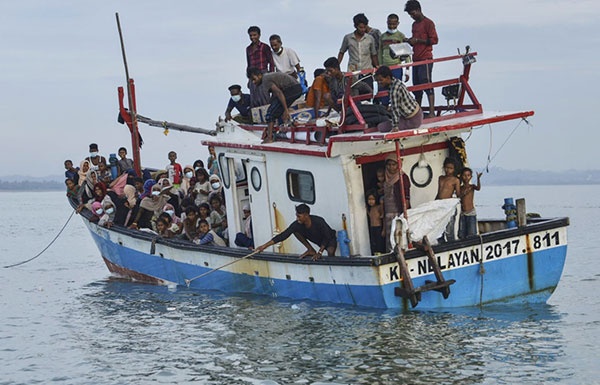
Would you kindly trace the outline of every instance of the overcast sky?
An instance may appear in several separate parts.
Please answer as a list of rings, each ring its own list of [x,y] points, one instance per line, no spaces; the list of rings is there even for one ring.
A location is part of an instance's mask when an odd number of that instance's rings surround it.
[[[234,83],[245,84],[245,48],[249,43],[246,31],[249,25],[261,26],[263,42],[274,32],[282,36],[283,44],[296,50],[309,76],[328,57],[337,55],[343,35],[353,30],[352,15],[364,11],[373,27],[386,30],[385,17],[392,12],[400,15],[400,30],[410,36],[411,19],[403,11],[403,2],[361,2],[353,0],[335,1],[270,1],[250,2],[227,0],[213,1],[140,1],[22,0],[0,2],[1,65],[0,70],[2,133],[0,152],[0,176],[18,174],[37,176],[63,174],[63,159],[72,159],[76,164],[87,155],[89,143],[96,142],[105,156],[123,146],[131,148],[127,127],[117,123],[117,87],[126,83],[115,18],[118,11],[125,39],[130,75],[136,81],[138,113],[148,117],[212,129],[219,115],[223,115],[228,99],[227,87]],[[433,48],[435,57],[448,56],[468,44],[480,55],[471,72],[471,85],[486,110],[535,110],[531,128],[522,124],[490,165],[511,169],[567,170],[599,168],[596,147],[600,133],[597,115],[599,108],[600,1],[511,0],[492,2],[422,0],[423,13],[435,22],[441,42]],[[147,165],[162,167],[168,162],[167,152],[174,149],[179,155],[178,163],[187,164],[198,158],[207,159],[201,136],[173,131],[165,138],[161,129],[140,125],[145,142],[141,160]],[[477,130],[468,140],[470,164],[485,165],[490,148],[490,129]],[[495,154],[517,123],[494,126],[490,154]],[[434,80],[459,75],[440,66],[434,69]]]

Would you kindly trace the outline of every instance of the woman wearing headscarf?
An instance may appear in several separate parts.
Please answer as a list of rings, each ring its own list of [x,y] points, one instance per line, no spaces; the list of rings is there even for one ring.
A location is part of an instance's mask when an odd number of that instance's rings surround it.
[[[80,162],[80,166],[78,172],[79,177],[78,180],[78,185],[81,186],[84,184],[87,174],[89,170],[89,162],[88,160],[84,160]]]
[[[125,209],[124,211],[125,213],[124,217],[119,216],[115,219],[115,223],[121,224],[127,226],[131,218],[136,207],[137,199],[137,191],[135,187],[128,184],[124,186],[123,190],[125,201],[124,199],[123,205]]]
[[[151,194],[143,198],[140,202],[139,209],[133,222],[130,227],[136,229],[145,228],[154,229],[153,222],[162,212],[163,207],[167,202],[170,196],[161,191],[161,186],[155,183],[152,187]]]
[[[91,203],[95,200],[94,187],[97,182],[97,176],[96,172],[92,170],[88,170],[83,180],[84,182],[81,186],[79,190],[79,201],[80,203],[77,209],[77,212],[81,212],[86,206],[87,203],[88,205],[87,209],[91,209]]]
[[[404,211],[403,204],[403,200],[406,202],[407,208],[410,208],[410,180],[406,174],[399,169],[397,159],[395,154],[391,154],[386,157],[385,164],[385,174],[383,204],[385,224],[384,228],[386,243],[386,250],[391,251],[390,233],[391,225],[394,218],[401,215]],[[402,183],[404,188],[403,197],[400,186],[400,176],[402,176]]]

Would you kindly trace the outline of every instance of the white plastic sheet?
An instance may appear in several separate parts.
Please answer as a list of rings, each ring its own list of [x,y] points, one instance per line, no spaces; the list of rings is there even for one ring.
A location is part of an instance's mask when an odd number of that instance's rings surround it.
[[[411,241],[412,240],[420,241],[426,234],[432,245],[437,244],[437,239],[441,237],[449,221],[455,219],[455,232],[458,227],[457,223],[460,215],[460,199],[456,198],[450,198],[448,199],[436,200],[424,203],[407,211],[408,221],[402,216],[396,217],[392,223],[392,227],[390,237],[392,248],[396,243],[395,237],[396,229],[402,233],[401,244],[401,248],[405,249],[408,243],[406,230],[408,226]]]

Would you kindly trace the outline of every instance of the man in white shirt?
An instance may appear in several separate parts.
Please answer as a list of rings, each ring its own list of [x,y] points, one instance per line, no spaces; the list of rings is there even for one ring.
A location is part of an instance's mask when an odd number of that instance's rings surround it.
[[[276,70],[292,76],[297,79],[298,77],[297,73],[301,71],[300,61],[296,52],[290,48],[283,48],[281,39],[279,35],[272,34],[269,39],[273,54],[273,59],[275,63]]]

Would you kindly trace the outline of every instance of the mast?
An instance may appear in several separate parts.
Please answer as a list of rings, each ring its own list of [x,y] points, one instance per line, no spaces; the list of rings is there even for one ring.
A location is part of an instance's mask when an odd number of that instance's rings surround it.
[[[118,13],[115,13],[120,40],[122,55],[125,69],[129,109],[128,110],[130,117],[127,121],[131,134],[133,159],[134,161],[134,168],[138,176],[141,176],[140,143],[140,139],[137,122],[135,99],[135,89],[133,79],[130,79],[129,74],[125,50],[123,37]],[[121,92],[120,88],[119,92]]]

